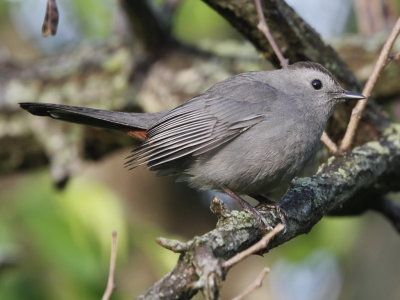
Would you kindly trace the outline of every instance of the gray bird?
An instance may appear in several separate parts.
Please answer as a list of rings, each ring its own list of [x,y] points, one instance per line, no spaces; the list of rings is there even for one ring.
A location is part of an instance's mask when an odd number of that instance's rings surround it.
[[[126,113],[55,104],[35,103],[20,103],[21,107],[36,115],[110,129],[123,130],[142,142],[128,158],[127,164],[131,169],[143,164],[163,175],[176,175],[198,189],[214,189],[235,192],[239,194],[256,195],[265,194],[281,183],[295,176],[303,167],[316,150],[327,121],[337,104],[345,100],[357,100],[366,98],[361,94],[343,89],[328,70],[316,63],[308,62],[298,62],[285,69],[270,71],[259,71],[242,73],[216,84],[205,92],[193,98],[172,110],[156,113]]]

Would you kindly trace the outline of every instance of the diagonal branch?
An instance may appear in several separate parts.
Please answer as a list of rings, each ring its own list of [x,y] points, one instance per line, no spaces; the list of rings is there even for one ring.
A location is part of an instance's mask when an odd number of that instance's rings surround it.
[[[333,142],[331,138],[330,138],[326,132],[327,131],[324,131],[321,137],[321,141],[323,142],[330,152],[330,153],[334,154],[338,152],[338,148],[335,142]]]
[[[358,124],[361,118],[363,112],[367,104],[368,99],[381,73],[386,66],[390,62],[389,55],[394,43],[400,33],[400,17],[396,23],[392,31],[383,47],[375,65],[374,69],[371,75],[366,83],[362,93],[368,98],[360,100],[354,108],[352,112],[351,118],[349,123],[344,137],[340,147],[342,151],[348,150],[352,143],[355,135]]]
[[[279,61],[282,68],[287,68],[288,66],[288,61],[283,55],[281,50],[272,35],[266,22],[261,2],[261,0],[254,0],[255,4],[259,21],[257,27],[265,36],[272,48]]]
[[[226,269],[230,268],[234,265],[241,261],[245,258],[257,252],[261,251],[266,248],[269,242],[280,232],[284,229],[284,225],[282,224],[278,224],[260,240],[256,243],[250,247],[243,251],[237,254],[228,260],[223,263],[223,267]]]
[[[244,299],[254,291],[262,286],[262,282],[267,273],[269,273],[269,268],[264,268],[257,277],[252,284],[247,287],[242,293],[232,299],[233,300],[240,300]]]
[[[356,148],[346,156],[333,157],[319,169],[316,175],[308,178],[300,178],[293,181],[291,187],[280,201],[280,208],[285,217],[286,223],[285,231],[280,233],[267,246],[266,251],[271,249],[309,231],[322,217],[364,191],[374,183],[376,187],[386,187],[379,193],[400,189],[400,180],[393,179],[391,187],[387,185],[387,177],[400,179],[400,124],[387,128],[379,141],[371,142]],[[186,251],[181,254],[174,270],[167,274],[137,299],[189,299],[200,290],[208,289],[212,284],[219,285],[226,276],[222,263],[250,246],[263,237],[266,233],[255,217],[245,212],[232,211],[228,213],[222,203],[213,201],[213,211],[218,214],[218,223],[215,229],[201,236],[196,237],[186,243]],[[278,212],[270,207],[259,206],[259,210],[272,228],[281,222]]]

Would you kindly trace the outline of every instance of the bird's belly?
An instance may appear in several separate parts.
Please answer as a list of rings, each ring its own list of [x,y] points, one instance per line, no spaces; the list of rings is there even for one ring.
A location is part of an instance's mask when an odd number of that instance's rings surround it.
[[[199,157],[185,172],[189,175],[187,178],[190,185],[199,189],[219,189],[223,186],[226,186],[238,193],[254,195],[270,191],[278,187],[281,183],[290,179],[303,168],[305,164],[315,151],[317,144],[318,146],[319,136],[310,140],[305,140],[303,135],[297,130],[295,135],[288,131],[283,136],[282,132],[278,133],[270,133],[263,136],[254,131],[252,132],[246,132],[221,148],[218,149]]]

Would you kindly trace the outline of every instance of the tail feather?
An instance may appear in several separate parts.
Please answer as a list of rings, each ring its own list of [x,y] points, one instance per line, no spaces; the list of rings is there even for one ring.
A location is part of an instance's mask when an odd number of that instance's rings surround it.
[[[140,131],[146,131],[158,120],[165,114],[165,112],[155,113],[135,113],[119,112],[104,110],[89,108],[56,104],[28,102],[24,102],[19,105],[32,114],[39,116],[47,116],[56,119],[97,127],[131,132]]]

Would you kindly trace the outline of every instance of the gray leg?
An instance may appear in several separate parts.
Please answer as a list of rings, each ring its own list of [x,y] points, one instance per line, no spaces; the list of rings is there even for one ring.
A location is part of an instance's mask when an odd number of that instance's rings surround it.
[[[250,213],[256,217],[260,222],[269,227],[266,220],[265,219],[257,209],[255,208],[245,200],[239,195],[233,191],[229,188],[225,186],[223,186],[222,189],[224,192],[232,198],[236,200],[243,209],[244,210]]]

